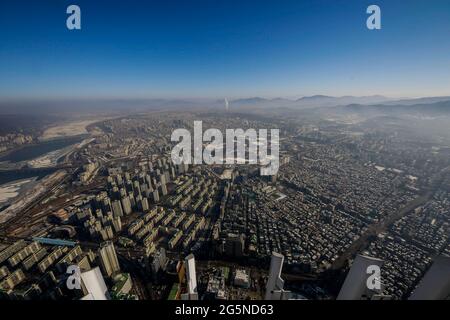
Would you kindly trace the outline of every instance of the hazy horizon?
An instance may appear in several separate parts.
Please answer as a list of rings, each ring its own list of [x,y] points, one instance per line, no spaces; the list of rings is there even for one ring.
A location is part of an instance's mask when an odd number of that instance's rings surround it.
[[[260,97],[273,98],[279,97],[296,98],[315,95],[344,96],[363,96],[382,95],[394,98],[437,96],[449,95],[450,75],[449,53],[450,5],[448,1],[434,1],[432,6],[423,1],[376,1],[382,12],[382,30],[368,30],[366,25],[368,1],[286,1],[281,7],[274,1],[237,3],[225,1],[187,3],[180,1],[167,3],[134,1],[123,3],[78,0],[76,4],[81,7],[81,30],[67,30],[66,25],[68,1],[2,1],[0,5],[0,33],[2,40],[0,55],[0,100],[93,98],[184,99],[200,98],[204,99]]]

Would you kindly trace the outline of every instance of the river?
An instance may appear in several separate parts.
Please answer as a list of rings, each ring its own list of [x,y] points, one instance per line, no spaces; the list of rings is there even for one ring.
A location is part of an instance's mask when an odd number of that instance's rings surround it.
[[[82,135],[84,136],[79,136],[41,142],[37,144],[26,146],[6,154],[0,157],[0,162],[7,162],[16,163],[31,160],[37,158],[50,152],[58,150],[83,141],[86,137],[86,135]]]

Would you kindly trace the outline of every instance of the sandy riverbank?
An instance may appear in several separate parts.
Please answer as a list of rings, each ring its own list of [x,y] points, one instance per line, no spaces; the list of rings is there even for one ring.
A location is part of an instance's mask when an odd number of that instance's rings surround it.
[[[42,141],[58,138],[68,137],[86,134],[88,133],[87,126],[96,122],[102,121],[105,118],[100,118],[96,119],[86,120],[70,122],[59,125],[46,129],[42,135],[39,139]]]
[[[19,195],[20,191],[21,188],[25,185],[33,181],[35,179],[33,178],[29,178],[31,179],[26,179],[18,181],[14,181],[0,186],[0,204],[3,204],[13,199]]]

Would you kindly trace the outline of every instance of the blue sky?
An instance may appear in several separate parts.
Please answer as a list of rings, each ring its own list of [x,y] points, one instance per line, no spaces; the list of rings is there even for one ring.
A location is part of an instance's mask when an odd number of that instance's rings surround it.
[[[290,97],[319,94],[338,95],[362,95],[381,94],[394,97],[450,95],[450,0],[400,0],[378,1],[353,0],[265,1],[210,0],[158,1],[129,0],[125,1],[103,0],[41,0],[37,1],[1,0],[0,5],[0,98],[107,97],[243,97],[247,96]],[[82,31],[69,31],[66,27],[66,7],[71,4],[80,5],[82,15]],[[366,8],[371,4],[378,4],[382,11],[382,30],[371,31],[366,28]]]

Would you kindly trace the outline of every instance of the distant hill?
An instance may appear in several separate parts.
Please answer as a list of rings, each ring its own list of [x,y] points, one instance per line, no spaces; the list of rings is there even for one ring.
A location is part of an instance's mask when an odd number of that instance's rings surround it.
[[[386,97],[378,95],[357,97],[353,96],[347,96],[337,97],[322,95],[315,95],[313,96],[307,96],[294,100],[281,98],[267,99],[258,97],[239,99],[231,101],[230,107],[239,108],[246,108],[250,107],[257,108],[269,108],[284,107],[296,109],[300,109],[335,106],[354,104],[371,104],[380,103],[392,100]]]
[[[441,97],[427,97],[412,99],[408,99],[394,100],[386,102],[382,104],[389,105],[414,105],[425,104],[429,104],[446,101],[450,101],[450,96],[443,96]]]
[[[309,105],[318,107],[333,106],[353,104],[371,104],[384,102],[390,100],[389,98],[379,95],[355,97],[357,96],[348,96],[336,97],[320,95],[314,95],[316,96],[304,97],[299,99],[296,101],[304,105]]]
[[[155,110],[202,109],[206,108],[225,109],[225,103],[224,99],[124,99],[68,99],[48,100],[0,101],[0,115],[11,114],[34,115],[61,115],[85,113],[127,113],[135,111]],[[336,97],[324,95],[304,96],[296,100],[292,99],[278,98],[268,99],[260,97],[250,97],[229,101],[229,111],[269,110],[273,111],[290,110],[294,111],[301,110],[347,106],[353,106],[353,108],[360,108],[357,106],[389,106],[393,107],[400,106],[417,106],[450,101],[450,97],[427,97],[416,99],[405,99],[397,100],[379,95],[367,96],[346,96]]]
[[[387,114],[405,114],[403,115],[412,114],[434,115],[441,114],[450,114],[450,96],[449,100],[430,103],[406,104],[391,104],[393,105],[385,104],[370,105],[352,104],[339,108],[343,111],[380,113]],[[427,101],[427,100],[422,100],[420,101]],[[428,100],[429,102],[434,100]]]

